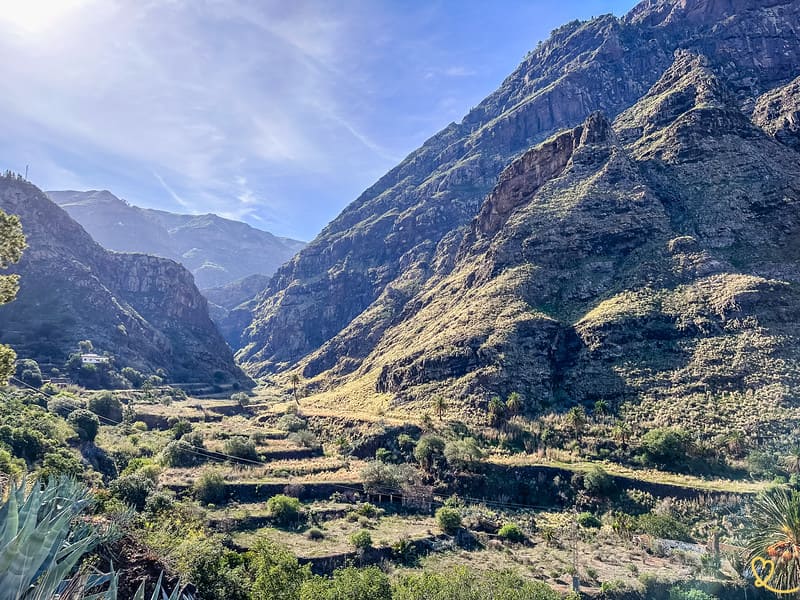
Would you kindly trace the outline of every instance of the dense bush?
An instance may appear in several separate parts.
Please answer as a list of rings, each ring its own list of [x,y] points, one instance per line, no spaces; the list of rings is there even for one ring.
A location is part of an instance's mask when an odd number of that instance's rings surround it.
[[[604,497],[611,494],[616,490],[614,480],[601,466],[595,466],[584,475],[583,482],[584,489],[591,495],[597,497]]]
[[[394,585],[392,600],[421,600],[425,599],[448,600],[482,600],[493,599],[516,600],[561,600],[561,594],[543,583],[530,581],[511,571],[478,571],[463,567],[454,567],[448,571],[442,572],[424,571],[418,574],[405,575]]]
[[[170,467],[189,467],[194,466],[200,463],[204,460],[203,456],[198,454],[197,447],[193,445],[184,439],[179,440],[174,440],[168,443],[163,450],[161,456],[161,460],[164,465]]]
[[[307,425],[306,420],[295,414],[289,413],[282,416],[277,423],[277,428],[287,432],[296,432],[305,429]]]
[[[387,575],[377,567],[371,567],[360,569],[350,567],[334,571],[332,578],[321,577],[317,576],[303,583],[300,589],[299,600],[391,600],[392,596],[391,584]]]
[[[68,418],[68,422],[73,428],[81,440],[92,442],[94,441],[99,430],[99,420],[97,416],[89,410],[83,409],[78,409],[70,414]]]
[[[179,574],[187,581],[191,581],[198,591],[198,600],[250,600],[251,579],[245,569],[239,554],[226,548],[218,538],[201,538],[199,539],[188,539],[174,552]],[[251,596],[258,599],[263,597]]]
[[[42,386],[43,380],[41,371],[38,363],[32,359],[22,359],[17,361],[16,370],[16,377],[26,384],[33,387],[38,388]]]
[[[578,525],[584,528],[600,528],[602,524],[600,520],[596,516],[589,512],[583,512],[577,515],[577,521]]]
[[[692,539],[689,528],[684,524],[673,517],[668,515],[658,514],[652,512],[640,515],[636,518],[635,527],[641,533],[645,533],[660,538],[684,541],[690,542]]]
[[[84,407],[83,401],[71,395],[63,394],[59,394],[50,398],[47,403],[48,412],[49,411],[63,418],[67,418],[70,414],[76,410]]]
[[[444,448],[443,454],[449,466],[454,469],[459,470],[467,470],[475,466],[483,456],[483,454],[475,439],[471,438],[464,438],[466,439],[448,441]]]
[[[121,422],[123,417],[123,407],[121,402],[111,392],[105,391],[94,395],[89,399],[88,406],[89,410],[99,416],[117,423]]]
[[[193,486],[193,493],[196,499],[201,502],[207,504],[219,504],[224,502],[226,498],[226,487],[224,478],[218,471],[212,470],[207,470],[196,480]]]
[[[109,485],[109,490],[114,497],[132,506],[138,511],[143,510],[150,494],[154,492],[156,486],[154,481],[143,471],[138,471],[129,475],[125,475],[118,478]]]
[[[498,531],[498,536],[512,542],[521,542],[525,540],[525,535],[517,524],[513,523],[505,523]]]
[[[641,439],[641,448],[646,463],[663,468],[678,469],[686,466],[689,458],[694,455],[695,445],[692,435],[686,430],[679,428],[655,428],[644,434]]]
[[[259,456],[255,444],[251,439],[243,436],[234,436],[225,441],[224,446],[224,452],[227,454],[235,457],[252,461],[259,461]]]
[[[299,520],[302,505],[298,499],[281,494],[271,497],[267,502],[267,510],[270,517],[279,524],[284,525],[295,523]]]
[[[460,512],[458,509],[445,506],[438,509],[435,514],[436,520],[439,527],[446,533],[451,535],[457,532],[460,527],[461,527],[462,519]]]
[[[377,460],[367,463],[361,471],[361,475],[365,491],[390,490],[400,490],[405,485],[415,480],[418,473],[412,466],[405,464],[389,464]]]
[[[362,550],[368,548],[372,546],[372,540],[370,532],[367,530],[363,529],[353,533],[349,538],[350,543],[357,549]]]
[[[673,586],[669,591],[669,600],[717,600],[717,597],[700,590],[686,587],[681,585],[682,586]]]
[[[252,558],[252,569],[255,575],[255,579],[252,589],[252,600],[297,600],[302,585],[311,578],[310,565],[299,565],[297,558],[285,548],[266,539],[262,538],[257,541],[251,550]]]

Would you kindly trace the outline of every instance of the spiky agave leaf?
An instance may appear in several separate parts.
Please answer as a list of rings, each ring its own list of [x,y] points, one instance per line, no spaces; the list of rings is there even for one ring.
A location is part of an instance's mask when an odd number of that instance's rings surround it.
[[[769,582],[769,586],[776,589],[787,590],[800,586],[800,493],[782,488],[775,488],[759,495],[750,507],[750,523],[747,550],[747,562],[748,568],[752,559],[757,556],[774,561],[774,573]]]
[[[9,597],[35,600],[51,598],[76,566],[81,557],[95,545],[99,539],[95,531],[81,527],[80,536],[70,536],[74,518],[87,506],[90,496],[85,486],[70,478],[53,479],[43,486],[36,483],[25,496],[26,481],[12,485],[7,500],[0,511],[0,590]]]

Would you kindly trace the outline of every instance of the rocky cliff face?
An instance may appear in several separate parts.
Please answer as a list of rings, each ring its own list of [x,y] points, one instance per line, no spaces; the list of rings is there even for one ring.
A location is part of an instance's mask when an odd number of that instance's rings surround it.
[[[34,186],[25,182],[2,178],[0,182],[0,209],[20,217],[28,245],[22,260],[13,270],[20,274],[20,290],[16,301],[0,308],[0,336],[23,357],[60,367],[81,340],[90,339],[97,349],[112,354],[118,367],[131,366],[149,373],[163,367],[173,381],[211,381],[218,370],[230,380],[247,380],[234,363],[230,350],[209,319],[206,301],[195,287],[191,273],[174,261],[147,255],[111,253],[102,248],[73,220]]]
[[[309,382],[309,389],[333,384],[333,392],[319,396],[321,402],[361,401],[371,394],[385,409],[416,414],[428,410],[434,394],[446,395],[461,418],[483,420],[490,396],[521,392],[527,414],[603,399],[622,414],[665,415],[660,421],[679,416],[681,425],[693,426],[693,416],[709,393],[739,394],[757,409],[721,415],[726,427],[741,427],[752,434],[766,423],[782,423],[781,411],[800,395],[800,208],[800,154],[754,125],[709,59],[688,51],[678,51],[671,66],[641,99],[611,122],[601,112],[527,151],[505,169],[458,243],[442,246],[433,263],[450,265],[429,278],[367,355],[349,374],[328,373]]]
[[[800,76],[786,86],[782,86],[768,92],[758,99],[753,115],[753,122],[779,141],[795,149],[800,151]]]
[[[501,86],[461,121],[436,134],[343,211],[310,245],[279,271],[259,297],[237,355],[256,374],[300,367],[306,377],[335,386],[367,371],[374,373],[378,349],[393,345],[396,328],[418,313],[440,282],[455,269],[466,280],[503,274],[496,289],[474,297],[458,318],[485,313],[488,322],[509,310],[529,315],[518,337],[537,347],[550,344],[554,356],[570,355],[578,333],[563,324],[579,318],[587,303],[621,287],[619,260],[631,285],[649,274],[650,256],[636,240],[679,232],[674,220],[688,219],[673,202],[659,199],[650,180],[659,176],[658,160],[640,164],[630,144],[665,130],[664,124],[689,111],[699,141],[675,145],[674,152],[707,156],[701,138],[723,122],[743,127],[761,95],[788,83],[800,70],[800,4],[787,0],[647,0],[621,19],[609,15],[563,26],[532,52]],[[420,320],[416,328],[418,357],[385,361],[373,383],[380,390],[400,390],[418,369],[417,359],[444,377],[476,372],[484,343],[468,336],[453,341],[454,353],[436,354],[420,341],[434,338]],[[541,185],[549,210],[541,216],[558,228],[533,239],[507,226]],[[700,56],[709,73],[688,66],[700,96],[689,86],[677,97],[656,85],[673,63],[676,49]],[[651,111],[642,105],[612,132],[600,119],[551,139],[528,155],[524,154],[560,130],[577,128],[596,110],[613,120],[652,90],[647,102],[656,108]],[[573,181],[607,190],[613,211],[590,216],[608,205],[599,192],[581,200],[582,189],[562,190],[562,197],[549,196],[567,168]],[[703,234],[715,232],[717,245],[736,238],[738,231],[702,215],[685,204]],[[488,246],[497,259],[470,273],[456,266],[460,256],[474,256],[473,244]],[[584,250],[575,264],[562,264],[552,250],[564,247],[567,238]],[[566,374],[545,375],[552,366],[536,363],[530,385]],[[693,112],[693,106],[702,107],[708,98],[728,107],[717,113]],[[685,260],[702,270],[722,257],[701,262],[705,249]],[[679,199],[674,183],[663,176],[658,184]],[[566,210],[592,218],[557,221]],[[500,269],[504,261],[522,259],[517,269]],[[540,285],[543,293],[537,301],[528,295]],[[481,204],[501,176],[501,182],[487,203]],[[756,128],[750,126],[745,137],[762,135]],[[548,273],[529,280],[522,272]],[[713,89],[702,83],[713,72]],[[609,252],[589,261],[598,248]],[[580,168],[597,178],[578,177]],[[553,339],[539,335],[550,327]]]
[[[104,247],[114,251],[143,253],[166,257],[181,263],[192,272],[200,289],[222,286],[251,275],[271,275],[285,262],[304,246],[303,242],[275,236],[270,233],[253,228],[244,223],[222,218],[212,214],[200,215],[184,215],[140,208],[129,204],[107,191],[49,191],[48,195],[86,229],[93,238]]]

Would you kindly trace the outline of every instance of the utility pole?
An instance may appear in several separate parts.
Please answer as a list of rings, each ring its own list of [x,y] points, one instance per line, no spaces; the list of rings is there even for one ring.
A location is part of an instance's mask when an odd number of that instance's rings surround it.
[[[577,506],[573,507],[572,538],[572,591],[576,594],[580,594],[580,582],[578,556],[578,519]]]
[[[28,175],[29,165],[26,164],[25,173],[25,179],[27,182],[28,178]]]

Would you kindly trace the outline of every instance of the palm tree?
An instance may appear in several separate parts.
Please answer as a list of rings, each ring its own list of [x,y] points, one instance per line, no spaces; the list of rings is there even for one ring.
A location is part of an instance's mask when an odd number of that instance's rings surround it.
[[[441,421],[443,420],[443,416],[448,407],[447,401],[440,395],[436,395],[433,400],[433,408],[436,413],[439,420]]]
[[[299,407],[298,391],[298,387],[301,381],[300,377],[298,373],[293,373],[291,377],[291,382],[293,390],[293,394],[295,402]]]
[[[750,533],[747,548],[747,562],[749,566],[755,558],[774,561],[774,571],[771,576],[762,572],[760,576],[771,588],[781,590],[790,590],[800,586],[800,492],[783,488],[776,488],[761,494],[754,502],[750,510]]]
[[[612,436],[623,445],[626,445],[631,436],[632,432],[631,426],[627,423],[623,422],[618,422],[618,424],[613,427],[612,432]]]
[[[506,406],[499,396],[493,396],[489,402],[488,407],[490,425],[494,427],[499,426],[504,420],[506,416]]]
[[[740,457],[744,452],[746,445],[746,439],[744,433],[739,430],[735,430],[725,435],[724,442],[725,446],[730,455],[734,457]],[[800,460],[800,451],[798,451],[798,457]]]
[[[522,399],[521,395],[517,392],[512,392],[508,397],[506,401],[506,407],[511,415],[515,415],[520,413],[523,408]]]
[[[575,406],[566,414],[566,421],[567,425],[573,432],[575,439],[579,439],[585,428],[587,421],[585,410],[582,406]]]
[[[609,413],[609,406],[607,400],[600,399],[595,402],[593,411],[596,416],[600,417],[600,420],[604,422],[606,417]]]

